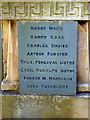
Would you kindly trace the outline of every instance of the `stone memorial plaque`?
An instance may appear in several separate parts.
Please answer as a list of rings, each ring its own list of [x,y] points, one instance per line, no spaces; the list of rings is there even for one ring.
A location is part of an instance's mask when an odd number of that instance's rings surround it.
[[[69,95],[76,94],[76,74],[77,54],[77,22],[75,21],[18,21],[18,35],[19,63],[19,73],[20,89],[20,93],[31,93],[50,94],[54,94]]]

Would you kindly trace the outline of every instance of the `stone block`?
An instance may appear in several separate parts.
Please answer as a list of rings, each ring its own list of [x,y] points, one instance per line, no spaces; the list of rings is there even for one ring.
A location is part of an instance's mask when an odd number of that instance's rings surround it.
[[[13,95],[7,94],[9,95],[3,95],[2,98],[2,114],[3,118],[88,118],[88,100],[90,100],[89,96],[87,94],[83,94],[75,96],[48,96],[26,95]]]
[[[17,100],[17,96],[2,96],[2,118],[17,118],[17,108],[16,110],[17,106],[16,104],[17,102],[16,98]]]
[[[89,0],[55,0],[57,1],[53,0],[15,0],[17,1],[11,0],[0,0],[1,1],[0,3],[0,7],[3,12],[1,12],[0,19],[6,19],[13,20],[11,19],[19,20],[17,19],[22,20],[90,20],[90,14],[89,10],[90,10],[89,8],[90,4]]]

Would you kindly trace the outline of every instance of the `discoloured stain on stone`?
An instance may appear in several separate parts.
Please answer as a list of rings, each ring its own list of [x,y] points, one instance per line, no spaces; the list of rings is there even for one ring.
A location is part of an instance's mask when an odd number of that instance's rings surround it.
[[[22,95],[18,95],[16,96],[3,96],[2,99],[2,112],[3,118],[88,118],[88,99],[82,96],[83,97],[76,97],[78,96],[73,97],[67,96],[44,96]]]

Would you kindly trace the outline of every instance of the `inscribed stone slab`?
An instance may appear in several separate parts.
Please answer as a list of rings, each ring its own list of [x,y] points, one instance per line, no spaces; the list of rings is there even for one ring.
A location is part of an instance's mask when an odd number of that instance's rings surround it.
[[[20,93],[31,93],[50,94],[62,94],[67,95],[76,94],[76,75],[77,47],[77,21],[18,21],[18,35],[19,63],[19,73],[20,89]]]

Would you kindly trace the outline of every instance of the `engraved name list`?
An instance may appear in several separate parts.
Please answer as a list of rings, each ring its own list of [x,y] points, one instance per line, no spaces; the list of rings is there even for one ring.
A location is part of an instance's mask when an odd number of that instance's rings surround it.
[[[19,48],[18,46],[19,52],[19,73],[20,89],[20,93],[31,93],[50,94],[60,94],[67,95],[76,94],[76,71],[77,51],[77,22],[75,21],[27,21],[19,21],[18,24],[18,40]]]

